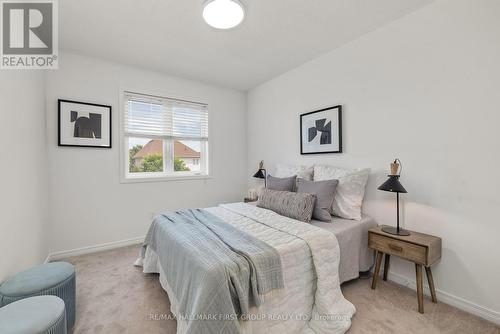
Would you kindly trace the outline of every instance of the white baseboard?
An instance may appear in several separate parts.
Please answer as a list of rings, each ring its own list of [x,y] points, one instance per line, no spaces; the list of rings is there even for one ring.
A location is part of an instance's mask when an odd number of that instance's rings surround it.
[[[436,289],[436,294],[439,302],[442,302],[450,305],[469,313],[473,314],[498,325],[500,325],[500,313],[476,304],[472,302],[438,289]],[[388,280],[416,291],[416,279],[411,279],[402,275],[390,273],[389,271]],[[430,291],[428,285],[424,283],[424,294],[430,297]],[[382,268],[380,272],[383,272]]]
[[[86,254],[94,253],[98,252],[133,245],[143,243],[145,236],[140,237],[118,241],[91,246],[84,247],[75,249],[55,252],[49,253],[45,261],[45,263],[52,261],[60,260],[66,258]]]

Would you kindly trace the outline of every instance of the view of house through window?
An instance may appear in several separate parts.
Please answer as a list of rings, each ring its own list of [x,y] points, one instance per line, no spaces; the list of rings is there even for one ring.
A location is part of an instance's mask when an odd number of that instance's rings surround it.
[[[129,173],[150,172],[163,172],[163,141],[161,140],[142,139],[134,138],[128,138],[129,146]]]
[[[124,139],[127,150],[126,162],[126,177],[130,178],[139,177],[148,177],[194,175],[208,175],[208,114],[206,105],[178,100],[125,93]]]
[[[129,173],[152,172],[164,172],[163,159],[163,140],[155,139],[147,139],[129,138]],[[200,154],[201,147],[200,142],[192,141],[184,141],[174,140],[173,162],[174,172],[182,171],[193,172],[200,172]]]

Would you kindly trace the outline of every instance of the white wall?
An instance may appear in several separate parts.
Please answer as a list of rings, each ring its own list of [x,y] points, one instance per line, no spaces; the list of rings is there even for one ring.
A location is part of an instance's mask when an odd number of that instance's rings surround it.
[[[461,297],[472,312],[476,304],[479,311],[500,319],[500,250],[498,244],[500,229],[498,214],[500,181],[498,174],[500,162],[500,111],[500,19],[500,2],[495,0],[446,0],[436,2],[258,87],[249,92],[247,99],[248,173],[255,171],[259,160],[264,159],[269,169],[277,162],[310,164],[320,163],[349,167],[371,167],[374,173],[368,185],[365,212],[375,217],[380,224],[395,224],[394,195],[375,190],[387,175],[391,159],[399,157],[404,165],[402,181],[409,193],[404,196],[404,221],[407,228],[443,237],[443,258],[434,268],[435,280],[442,297],[459,303]],[[299,114],[337,104],[344,105],[344,154],[299,156]],[[392,273],[414,281],[414,267],[407,263],[396,261],[391,268]]]
[[[45,142],[45,101],[44,76],[42,71],[30,70],[9,71],[5,70],[0,73],[0,113],[1,117],[0,126],[0,141],[2,145],[0,156],[1,193],[0,198],[2,216],[0,220],[0,282],[19,271],[23,270],[44,260],[47,255],[47,175],[47,154]]]
[[[47,121],[50,170],[50,205],[51,237],[50,248],[52,252],[72,249],[144,236],[151,222],[151,214],[171,209],[211,206],[221,202],[242,200],[246,187],[245,96],[241,92],[224,89],[191,81],[68,53],[62,53],[60,57],[60,70],[48,72],[47,81]],[[171,97],[188,97],[209,103],[212,149],[210,153],[213,169],[213,179],[199,180],[120,184],[119,173],[119,91],[121,87],[164,93]],[[113,149],[72,148],[57,146],[57,98],[112,105]]]

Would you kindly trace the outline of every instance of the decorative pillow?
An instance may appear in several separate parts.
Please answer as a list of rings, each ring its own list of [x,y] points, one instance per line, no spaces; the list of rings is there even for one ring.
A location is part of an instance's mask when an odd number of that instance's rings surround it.
[[[348,219],[361,220],[361,208],[365,192],[366,185],[370,171],[370,169],[363,169],[347,170],[332,166],[320,165],[314,165],[314,181],[335,179],[339,180],[336,193],[332,207],[332,213],[337,216]]]
[[[298,178],[297,181],[297,193],[308,193],[316,195],[316,200],[313,211],[313,218],[318,220],[327,222],[331,222],[331,210],[338,182],[338,180],[312,181],[305,180]]]
[[[268,175],[267,180],[267,188],[271,190],[282,191],[293,191],[296,181],[296,177],[295,175],[291,177],[282,178],[274,177],[270,175]]]
[[[314,167],[312,166],[286,165],[288,164],[277,164],[276,169],[274,175],[276,177],[290,177],[295,175],[300,178],[307,180],[313,180],[313,175]]]
[[[305,222],[310,223],[314,207],[315,196],[307,193],[298,193],[283,191],[279,191],[265,189],[261,192],[256,206],[271,210],[281,215]]]

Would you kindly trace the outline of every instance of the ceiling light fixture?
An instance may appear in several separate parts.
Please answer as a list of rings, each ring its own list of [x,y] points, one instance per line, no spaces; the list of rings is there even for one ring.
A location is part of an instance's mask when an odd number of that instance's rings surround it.
[[[203,17],[207,24],[217,29],[230,29],[235,27],[239,25],[243,20],[245,16],[245,12],[243,4],[238,0],[209,0],[204,3],[203,13]]]

